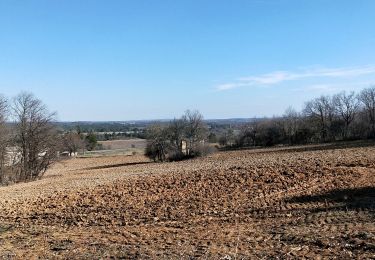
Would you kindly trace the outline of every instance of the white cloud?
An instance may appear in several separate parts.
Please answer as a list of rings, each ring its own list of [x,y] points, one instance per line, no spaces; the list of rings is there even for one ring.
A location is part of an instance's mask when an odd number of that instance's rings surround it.
[[[227,84],[218,85],[216,88],[216,89],[221,91],[226,90],[232,89],[235,88],[240,87],[240,84],[236,83],[237,84],[233,83],[229,83]]]
[[[223,91],[236,88],[250,86],[256,86],[273,85],[281,83],[287,81],[292,81],[310,78],[337,78],[354,77],[358,77],[364,75],[375,74],[375,66],[362,66],[364,67],[346,68],[329,68],[313,69],[296,72],[282,71],[277,71],[269,73],[255,76],[244,77],[237,79],[232,82],[216,86],[216,90]]]
[[[249,77],[239,78],[238,81],[244,82],[257,84],[260,85],[267,85],[276,84],[284,81],[293,80],[300,78],[303,74],[298,74],[292,73],[285,71],[276,71],[271,73],[265,74],[258,76],[253,76]]]

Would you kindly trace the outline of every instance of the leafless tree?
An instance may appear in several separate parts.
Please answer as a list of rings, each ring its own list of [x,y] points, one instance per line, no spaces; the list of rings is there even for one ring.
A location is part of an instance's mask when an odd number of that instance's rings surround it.
[[[246,124],[240,128],[240,133],[236,141],[236,145],[241,147],[256,146],[256,137],[258,133],[259,127],[259,125],[257,121],[256,121]]]
[[[369,120],[369,123],[371,131],[371,136],[375,138],[375,86],[372,87],[364,89],[359,93],[358,98],[358,99],[361,103],[365,112],[366,113]]]
[[[187,125],[185,120],[181,119],[175,119],[171,121],[168,127],[169,136],[170,138],[171,144],[175,147],[176,151],[180,151],[181,153],[182,147],[182,141],[184,137],[184,133],[186,126]]]
[[[236,140],[233,129],[231,128],[230,128],[221,133],[221,134],[219,138],[219,144],[222,146],[233,146]],[[242,131],[241,132],[242,134]]]
[[[300,117],[297,111],[291,107],[288,107],[283,116],[283,120],[282,121],[285,134],[288,139],[289,144],[293,144],[294,142],[293,140],[295,137],[299,127],[299,119]]]
[[[155,161],[159,161],[164,162],[167,158],[167,152],[169,144],[169,138],[168,131],[167,127],[159,124],[155,124],[150,126],[147,130],[147,144],[145,154],[146,156]]]
[[[85,143],[81,136],[76,132],[72,131],[65,133],[63,137],[63,148],[68,151],[70,156],[73,154],[76,154],[80,149],[84,149],[85,145]]]
[[[196,110],[192,111],[188,109],[182,117],[182,121],[183,119],[186,123],[185,131],[185,135],[188,141],[188,155],[191,156],[193,155],[195,151],[194,151],[197,146],[201,141],[205,139],[207,132],[207,128],[203,120],[203,116],[200,112]]]
[[[318,123],[320,130],[320,134],[322,142],[327,140],[329,127],[334,115],[334,110],[332,105],[331,98],[328,96],[322,96],[306,103],[304,111],[305,115],[316,121]]]
[[[17,181],[25,181],[34,180],[42,176],[56,158],[59,145],[59,139],[55,128],[52,123],[55,115],[54,113],[49,113],[45,105],[33,95],[29,93],[22,93],[17,96],[14,99],[12,107],[12,115],[15,120],[14,145],[18,150],[20,158],[16,168]]]
[[[147,130],[147,139],[148,141],[146,149],[146,155],[150,158],[156,161],[175,160],[180,160],[187,157],[204,156],[211,152],[210,147],[203,142],[206,138],[207,128],[203,121],[203,116],[197,111],[192,111],[188,110],[180,119],[175,119],[167,124],[157,124],[150,126]],[[186,153],[182,149],[182,142],[187,141]]]
[[[9,137],[8,128],[6,124],[7,117],[8,111],[8,103],[6,99],[2,96],[0,94],[0,183],[2,183],[5,172],[6,156],[6,150],[9,143]]]
[[[343,135],[344,139],[347,139],[350,125],[353,121],[357,112],[359,106],[358,101],[354,92],[351,92],[347,94],[346,92],[342,92],[333,96],[333,103],[336,113],[341,119],[344,123]]]

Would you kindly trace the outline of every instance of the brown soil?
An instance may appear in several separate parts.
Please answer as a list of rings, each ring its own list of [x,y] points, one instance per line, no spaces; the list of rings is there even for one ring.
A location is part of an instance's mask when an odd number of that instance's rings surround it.
[[[277,258],[375,258],[375,147],[317,150],[309,151],[308,147],[300,150],[290,149],[270,149],[246,151],[222,152],[206,158],[172,163],[150,163],[142,156],[87,158],[72,159],[55,165],[42,180],[30,183],[18,184],[0,189],[0,256],[13,258],[83,258],[90,259],[114,257],[119,258],[216,258],[230,259]]]

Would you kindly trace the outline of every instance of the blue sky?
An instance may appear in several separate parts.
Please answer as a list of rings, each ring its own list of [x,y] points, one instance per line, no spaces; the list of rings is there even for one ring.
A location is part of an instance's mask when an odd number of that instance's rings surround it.
[[[10,97],[23,90],[32,92],[46,103],[50,109],[57,111],[59,120],[123,120],[168,118],[179,117],[187,108],[200,110],[206,118],[252,117],[279,115],[290,105],[299,110],[308,99],[324,94],[330,94],[345,90],[357,91],[375,83],[375,1],[315,0],[249,0],[245,1],[173,0],[100,1],[90,0],[47,0],[43,1],[0,0],[0,93]]]

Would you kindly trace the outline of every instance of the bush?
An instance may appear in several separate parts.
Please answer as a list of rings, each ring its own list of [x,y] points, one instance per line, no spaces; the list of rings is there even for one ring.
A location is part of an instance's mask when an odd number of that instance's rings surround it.
[[[178,150],[172,149],[171,148],[168,152],[167,156],[169,161],[180,161],[185,159],[188,157],[185,154]]]
[[[195,146],[191,154],[191,157],[199,157],[206,156],[215,152],[216,152],[217,149],[215,147],[205,143],[200,143]]]
[[[145,150],[145,156],[149,158],[150,159],[151,159],[156,162],[157,159],[160,152],[157,147],[153,142],[147,142],[147,144]]]

